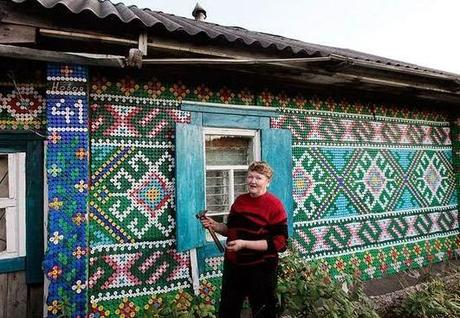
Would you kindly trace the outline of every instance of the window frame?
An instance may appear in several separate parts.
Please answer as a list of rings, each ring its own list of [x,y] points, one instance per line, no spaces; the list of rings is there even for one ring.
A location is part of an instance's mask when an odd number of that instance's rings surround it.
[[[210,216],[228,215],[231,206],[236,198],[234,192],[234,170],[246,170],[250,165],[208,165],[206,162],[206,136],[211,135],[252,137],[252,145],[253,161],[260,160],[261,156],[260,135],[260,131],[255,129],[228,128],[212,127],[203,127],[203,146],[204,164],[205,178],[204,183],[205,205],[205,209],[208,209],[207,202],[207,190],[206,192],[207,182],[206,175],[207,171],[230,171],[229,176],[230,181],[229,187],[229,202],[228,211],[217,214],[208,212]],[[206,232],[206,242],[213,242],[210,236]],[[224,238],[218,235],[219,238]]]
[[[25,256],[18,257],[0,260],[0,274],[9,272],[26,271],[26,284],[43,283],[43,274],[42,265],[44,250],[44,188],[44,147],[43,138],[34,133],[22,132],[9,132],[8,131],[0,133],[0,153],[11,153],[26,152],[25,165],[26,172],[25,177],[25,235],[26,239],[25,246]]]
[[[25,191],[26,167],[26,152],[2,152],[0,155],[7,155],[8,173],[8,187],[9,189],[8,198],[4,197],[0,197],[0,206],[3,203],[7,204],[9,202],[11,205],[4,207],[5,213],[6,248],[4,251],[0,251],[0,261],[13,259],[26,256],[26,223],[25,219],[26,215],[25,211],[26,209],[25,203],[26,199]]]

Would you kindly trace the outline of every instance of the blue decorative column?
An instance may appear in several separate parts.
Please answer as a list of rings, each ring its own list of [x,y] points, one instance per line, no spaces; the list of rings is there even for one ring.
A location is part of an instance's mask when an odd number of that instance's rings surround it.
[[[47,305],[49,317],[85,317],[87,312],[87,234],[88,162],[88,72],[87,67],[74,65],[65,65],[49,64],[47,72],[48,89],[46,97],[47,101],[48,143],[46,154],[47,158],[46,162],[48,189],[48,229],[47,250],[44,262],[44,271],[50,282],[48,293]]]

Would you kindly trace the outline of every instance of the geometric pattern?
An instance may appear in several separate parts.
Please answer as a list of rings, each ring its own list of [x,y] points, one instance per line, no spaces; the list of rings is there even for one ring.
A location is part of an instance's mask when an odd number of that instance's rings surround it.
[[[162,149],[164,153],[144,151],[132,146],[108,149],[103,144],[93,143],[91,151],[95,154],[106,151],[109,160],[98,169],[93,169],[90,208],[90,219],[102,222],[117,234],[115,242],[124,243],[146,240],[163,239],[171,236],[174,226],[174,220],[171,211],[173,207],[173,194],[174,186],[170,177],[173,160],[170,149]],[[94,240],[94,246],[105,241]],[[118,229],[123,227],[123,232],[118,233]]]
[[[49,204],[48,223],[48,242],[43,265],[45,274],[50,281],[48,292],[48,317],[60,317],[63,313],[63,307],[71,305],[67,310],[72,317],[84,317],[87,312],[87,245],[86,225],[88,194],[88,106],[85,95],[69,90],[53,90],[56,84],[65,82],[67,87],[86,86],[88,72],[86,67],[78,66],[49,64],[47,78],[49,87],[47,94],[48,143],[46,157],[46,166],[48,185],[48,200]]]
[[[438,239],[455,240],[459,235],[457,192],[453,163],[452,146],[449,123],[445,122],[326,112],[322,111],[283,109],[283,114],[276,119],[272,119],[272,126],[290,129],[293,135],[293,154],[294,244],[306,259],[322,259],[329,264],[340,261],[337,266],[342,267],[354,254],[355,262],[370,259],[381,262],[382,267],[370,266],[360,271],[362,278],[371,278],[386,272],[382,256],[376,257],[382,248],[392,248],[394,253],[400,253],[405,246]],[[419,255],[409,266],[416,267],[427,263],[426,255]],[[404,267],[397,263],[393,273]],[[431,261],[440,260],[444,258],[431,257]]]
[[[179,110],[177,101],[155,99],[150,96],[162,91],[161,84],[149,82],[141,90],[132,79],[123,78],[113,85],[119,90],[118,94],[107,94],[108,81],[102,82],[95,77],[90,97],[91,111],[91,181],[89,207],[89,241],[90,247],[89,280],[88,284],[91,307],[116,308],[119,302],[124,301],[120,306],[128,308],[124,299],[128,299],[138,310],[138,314],[142,313],[153,295],[174,293],[182,289],[190,289],[189,253],[177,253],[175,248],[174,163],[174,131],[176,123],[186,123],[190,121],[190,114]],[[133,91],[138,92],[139,96],[130,96]]]
[[[188,114],[177,110],[177,102],[146,99],[135,99],[124,96],[121,100],[113,96],[91,94],[91,101],[91,151],[92,155],[91,159],[90,220],[90,246],[96,246],[100,244],[129,243],[170,239],[173,234],[175,225],[174,216],[174,186],[173,177],[174,173],[173,142],[174,126],[176,122],[185,122],[189,120]]]
[[[101,245],[91,249],[89,264],[91,271],[88,284],[91,291],[90,301],[94,303],[117,298],[135,297],[167,292],[190,287],[189,280],[189,257],[187,253],[177,253],[174,248],[174,239],[165,241],[107,245]]]
[[[293,151],[294,168],[293,175],[295,210],[294,209],[295,221],[305,221],[326,218],[336,218],[373,213],[449,205],[455,203],[457,199],[452,162],[452,150],[389,149],[355,148],[298,147],[294,146]]]
[[[0,105],[1,109],[5,111],[10,114],[13,118],[19,121],[29,122],[38,117],[43,111],[45,102],[39,93],[35,91],[33,86],[24,85],[19,87],[8,94],[2,99],[2,103]],[[0,94],[0,98],[2,97]]]
[[[223,256],[214,256],[216,257],[211,257],[199,258],[198,267],[199,265],[200,276],[200,280],[206,279],[207,280],[217,278],[221,278],[223,272],[224,258]]]
[[[28,72],[30,67],[29,63],[22,66],[15,65],[14,72],[9,68],[0,66],[0,72],[4,74],[3,78],[5,82],[0,81],[0,129],[17,130],[40,129],[44,128],[45,121],[44,120],[46,102],[45,95],[44,70],[43,66],[34,65],[34,71],[39,75],[35,78]]]
[[[93,111],[91,120],[92,132],[92,182],[90,206],[90,217],[93,236],[91,245],[111,243],[121,243],[167,239],[171,237],[174,229],[173,171],[174,163],[172,151],[173,145],[172,140],[174,123],[188,120],[186,114],[177,110],[177,104],[171,101],[143,100],[142,105],[134,106],[139,100],[124,98],[115,105],[116,98],[92,94],[92,107]]]
[[[62,308],[64,298],[73,305],[73,316],[86,314],[83,306],[87,288],[91,302],[89,313],[102,317],[134,313],[158,300],[157,295],[165,293],[174,297],[179,289],[189,288],[188,254],[175,252],[174,235],[174,124],[191,120],[187,114],[177,110],[181,100],[276,107],[283,113],[271,123],[272,127],[288,128],[293,132],[294,192],[295,206],[294,243],[307,259],[318,258],[333,276],[346,270],[358,272],[364,280],[443,260],[459,248],[458,222],[454,175],[460,180],[459,127],[448,123],[448,114],[428,108],[380,105],[302,95],[295,91],[273,91],[256,87],[222,86],[222,82],[185,82],[172,77],[164,80],[113,76],[109,79],[95,76],[91,81],[91,160],[91,182],[88,201],[87,159],[88,155],[86,96],[84,92],[56,92],[57,82],[75,82],[86,86],[87,74],[85,67],[63,65],[48,67],[49,88],[45,101],[44,83],[31,82],[30,68],[25,67],[22,74],[14,74],[15,82],[0,83],[0,129],[38,129],[43,128],[45,103],[49,124],[48,130],[47,169],[49,203],[48,232],[48,248],[44,263],[45,273],[50,280],[48,308]],[[220,286],[223,258],[205,258],[205,270],[200,277],[206,288],[200,290],[210,290],[209,285]],[[90,279],[86,282],[88,259]],[[86,216],[86,201],[91,202]],[[86,245],[88,232],[89,251]]]
[[[302,254],[308,254],[309,259],[326,253],[330,256],[346,252],[347,253],[385,243],[400,243],[414,238],[423,237],[427,238],[436,236],[440,234],[450,235],[459,233],[458,211],[456,206],[450,206],[443,208],[422,210],[407,210],[400,213],[390,213],[374,214],[368,217],[364,216],[352,217],[344,219],[330,219],[311,222],[295,223],[294,243]]]
[[[452,134],[453,154],[453,164],[455,176],[456,184],[457,195],[460,195],[460,119],[458,115],[458,111],[457,111],[453,120],[451,124],[452,129],[451,134]],[[457,255],[460,255],[460,246],[457,246]],[[460,235],[458,235],[457,238],[458,245],[460,245]]]
[[[458,118],[458,114],[456,114],[456,119],[452,124],[452,129],[453,151],[453,163],[456,179],[456,183],[457,193],[460,193],[460,118]]]
[[[414,242],[407,242],[397,245],[391,245],[368,249],[364,251],[347,253],[339,256],[325,257],[320,260],[321,267],[329,272],[333,276],[340,276],[344,272],[353,273],[365,280],[379,278],[385,275],[390,275],[413,268],[420,268],[438,262],[444,261],[455,256],[455,250],[460,249],[460,235],[452,235],[445,237],[441,237],[433,239],[424,239]]]
[[[439,147],[451,145],[449,122],[440,122],[396,119],[379,116],[344,114],[340,114],[321,111],[284,109],[282,114],[276,119],[272,119],[272,127],[287,128],[292,131],[293,143],[321,145],[335,144],[339,143],[342,147],[356,143],[388,147],[410,148],[414,145],[421,147]]]

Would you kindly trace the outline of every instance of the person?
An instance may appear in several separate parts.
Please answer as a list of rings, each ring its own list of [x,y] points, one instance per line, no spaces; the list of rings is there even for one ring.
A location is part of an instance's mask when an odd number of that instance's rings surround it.
[[[237,197],[231,208],[226,225],[218,222],[209,217],[204,217],[201,221],[204,228],[211,228],[227,238],[226,248],[224,256],[224,265],[219,313],[218,318],[239,318],[244,300],[248,297],[252,312],[254,318],[270,318],[277,317],[276,308],[276,291],[278,260],[278,253],[286,250],[288,237],[287,224],[287,215],[282,203],[276,196],[267,191],[273,174],[271,167],[264,161],[255,161],[248,167],[247,180],[248,192]]]

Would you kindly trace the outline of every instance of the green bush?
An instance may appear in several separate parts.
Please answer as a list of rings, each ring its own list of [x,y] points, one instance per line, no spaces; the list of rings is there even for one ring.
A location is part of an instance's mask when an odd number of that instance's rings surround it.
[[[411,294],[403,301],[401,307],[395,311],[402,317],[419,318],[432,318],[443,317],[456,318],[460,317],[460,290],[458,289],[453,292],[448,292],[444,283],[444,282],[436,278],[431,281],[431,282],[423,284],[424,289]]]
[[[150,306],[147,305],[146,311],[144,314],[144,318],[216,318],[215,311],[215,307],[207,300],[202,298],[201,295],[196,296],[183,291],[181,291],[173,297],[165,297],[164,300],[160,298],[156,299],[150,303]]]
[[[281,259],[280,264],[280,272],[277,291],[278,298],[281,305],[281,312],[291,317],[314,318],[379,318],[378,314],[376,313],[370,300],[364,293],[361,281],[347,274],[342,275],[340,278],[332,279],[326,270],[323,270],[319,264],[315,262],[308,262],[302,259],[291,246],[287,256]]]

